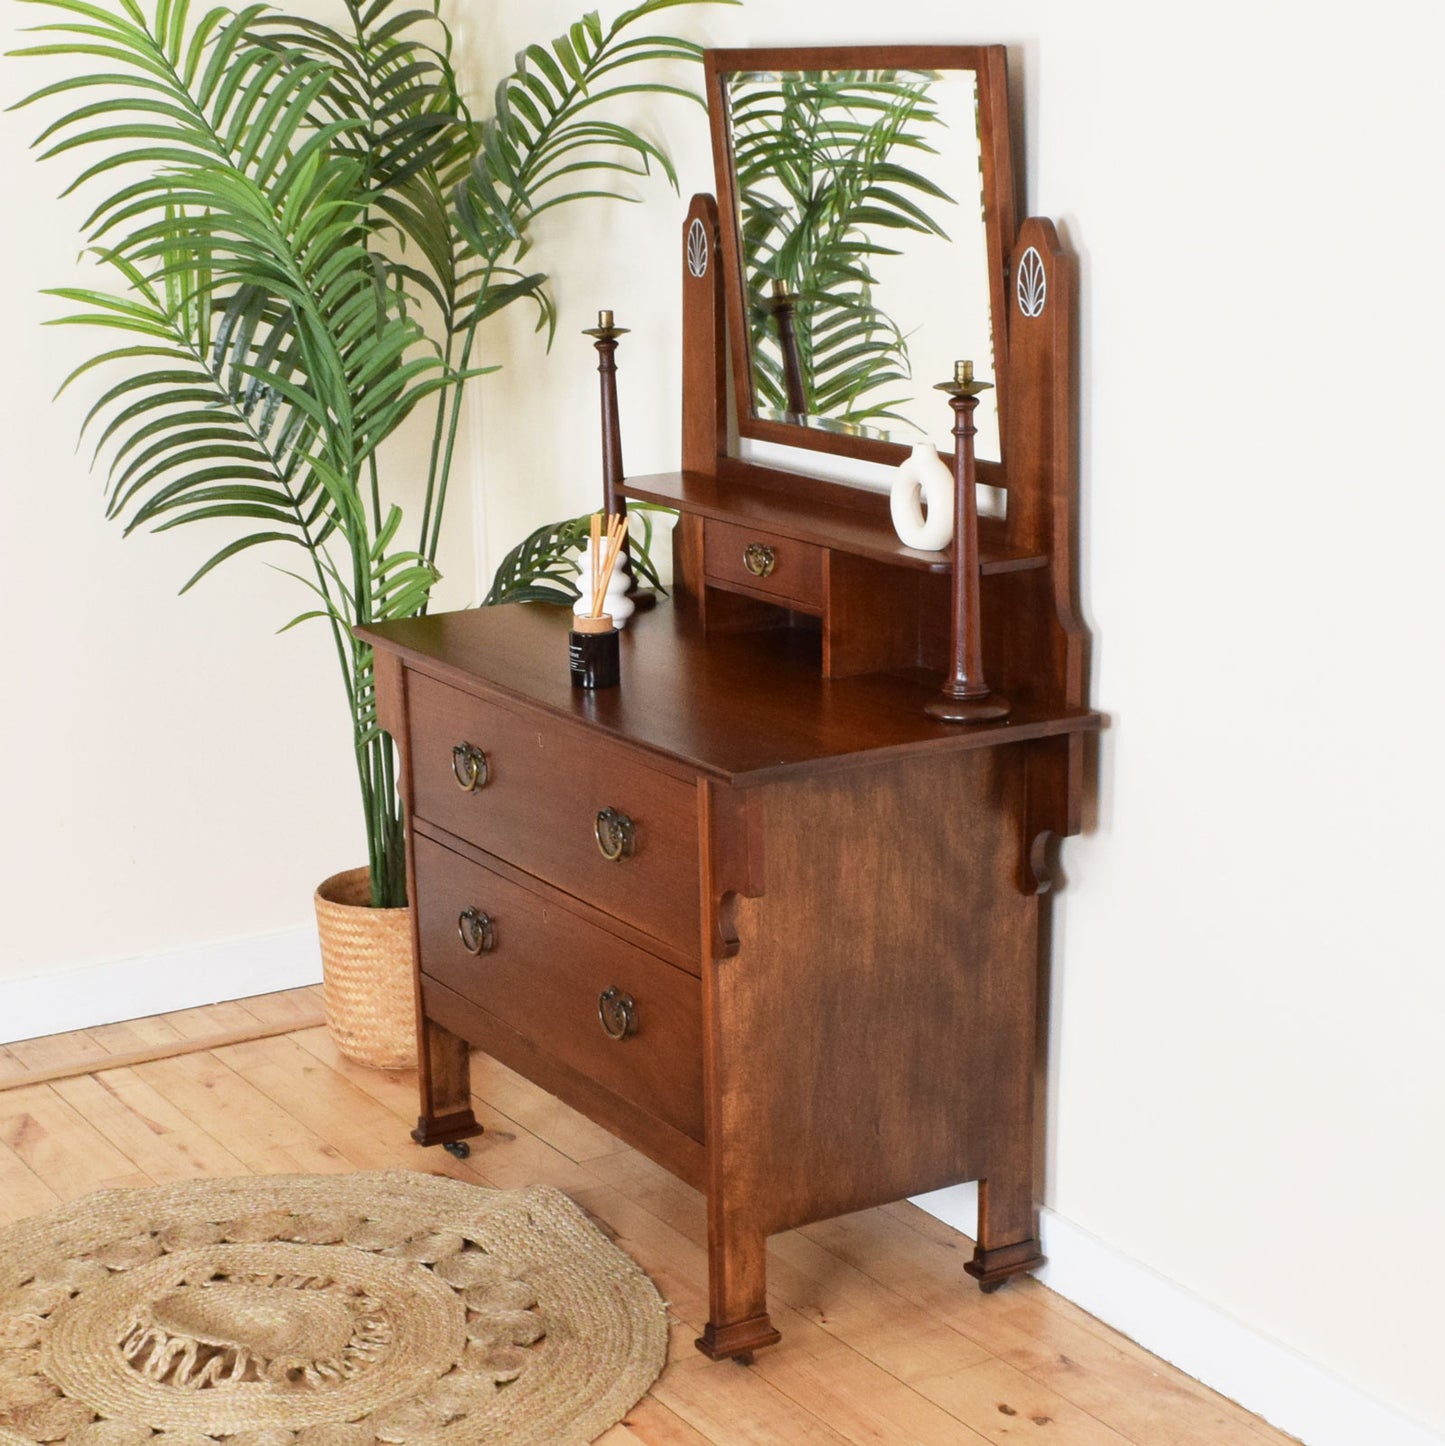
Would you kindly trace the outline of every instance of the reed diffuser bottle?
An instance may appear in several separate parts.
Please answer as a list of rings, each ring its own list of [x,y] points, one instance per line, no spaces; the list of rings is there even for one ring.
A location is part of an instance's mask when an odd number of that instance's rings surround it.
[[[604,609],[628,527],[624,516],[608,514],[604,538],[602,517],[595,513],[591,519],[590,553],[593,564],[584,579],[588,589],[578,605],[585,604],[585,610],[575,617],[569,637],[569,660],[573,686],[593,689],[618,685],[620,678],[620,658],[619,635],[613,617]]]

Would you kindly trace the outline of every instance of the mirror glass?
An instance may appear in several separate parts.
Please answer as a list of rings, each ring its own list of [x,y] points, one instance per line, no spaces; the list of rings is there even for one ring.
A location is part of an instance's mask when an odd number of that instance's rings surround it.
[[[807,432],[909,445],[932,439],[944,453],[952,450],[950,408],[933,384],[952,378],[955,360],[969,358],[981,378],[996,380],[978,76],[973,69],[840,69],[738,69],[721,75],[725,140],[729,154],[738,264],[743,284],[750,417]],[[978,457],[997,461],[1000,453],[996,390],[984,393],[976,415]]]

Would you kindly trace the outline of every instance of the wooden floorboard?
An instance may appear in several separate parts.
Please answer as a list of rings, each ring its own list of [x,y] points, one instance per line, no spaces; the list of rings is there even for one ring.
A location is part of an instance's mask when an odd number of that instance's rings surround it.
[[[139,1019],[90,1028],[84,1033],[110,1055],[130,1055],[157,1048],[165,1048],[185,1040],[186,1036],[167,1019],[163,1016]]]
[[[20,1073],[31,1074],[101,1061],[107,1057],[107,1050],[86,1031],[75,1031],[24,1041],[12,1042],[7,1050],[18,1064]]]
[[[305,989],[0,1046],[0,1225],[100,1188],[244,1174],[332,1173],[381,1168],[415,1169],[501,1189],[543,1183],[566,1190],[649,1273],[670,1306],[669,1364],[649,1394],[600,1440],[606,1446],[1012,1446],[1025,1441],[1074,1446],[1286,1446],[1290,1438],[1179,1372],[1027,1277],[986,1298],[961,1273],[972,1243],[906,1201],[780,1235],[769,1244],[769,1308],[784,1340],[747,1367],[706,1361],[691,1345],[707,1316],[706,1211],[702,1195],[512,1071],[479,1055],[473,1072],[474,1108],[485,1130],[465,1162],[408,1139],[417,1108],[414,1075],[367,1070],[340,1056],[325,1029],[318,989]]]
[[[56,1082],[104,1068],[130,1067],[200,1049],[211,1049],[322,1024],[325,1012],[314,987],[257,997],[248,1002],[207,1006],[172,1015],[143,1018],[14,1044],[0,1051],[0,1090],[22,1085]]]
[[[59,1203],[60,1198],[27,1164],[7,1143],[0,1141],[0,1225],[5,1225],[29,1215],[43,1211]]]

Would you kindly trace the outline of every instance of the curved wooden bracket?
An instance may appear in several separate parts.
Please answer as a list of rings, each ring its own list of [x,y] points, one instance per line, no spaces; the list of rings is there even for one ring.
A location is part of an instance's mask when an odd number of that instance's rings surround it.
[[[701,846],[704,858],[703,947],[705,954],[716,959],[734,958],[740,947],[738,912],[741,898],[756,898],[763,892],[761,799],[757,793],[705,782],[700,784]]]
[[[1021,840],[1021,886],[1026,895],[1042,895],[1055,887],[1057,880],[1057,840],[1080,832],[1079,806],[1082,758],[1077,734],[1030,742],[1027,766],[1027,798]]]
[[[713,939],[713,957],[717,959],[733,958],[740,948],[737,914],[740,895],[736,890],[728,890],[721,895],[714,910]]]
[[[1053,830],[1045,829],[1035,835],[1028,847],[1024,884],[1024,893],[1042,896],[1051,891],[1055,882],[1055,846],[1058,836]]]

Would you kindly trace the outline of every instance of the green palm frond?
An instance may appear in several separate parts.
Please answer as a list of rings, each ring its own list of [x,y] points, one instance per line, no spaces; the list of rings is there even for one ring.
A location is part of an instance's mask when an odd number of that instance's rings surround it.
[[[656,164],[676,190],[677,178],[670,159],[660,147],[632,129],[595,114],[594,108],[630,95],[672,95],[704,104],[695,90],[665,82],[631,78],[638,63],[696,62],[702,53],[697,45],[674,37],[630,34],[632,27],[660,11],[700,0],[644,0],[605,27],[593,11],[548,45],[531,45],[517,55],[515,71],[498,84],[494,95],[495,115],[483,125],[480,145],[466,181],[456,192],[457,225],[477,255],[490,263],[524,255],[529,246],[528,227],[543,212],[573,200],[600,197],[631,201],[631,194],[614,186],[616,176],[647,176]]]
[[[644,65],[697,58],[697,47],[677,38],[632,35],[638,21],[669,6],[734,0],[646,0],[606,28],[591,14],[550,47],[529,46],[497,93],[498,115],[479,124],[464,105],[438,0],[347,0],[341,26],[278,13],[269,5],[193,7],[191,0],[25,0],[41,18],[19,56],[68,62],[70,71],[20,102],[55,110],[36,142],[41,159],[72,164],[70,185],[93,199],[83,230],[90,255],[113,284],[53,291],[70,308],[54,324],[90,327],[108,339],[64,384],[105,373],[104,387],[83,425],[108,469],[106,510],[130,531],[214,522],[226,535],[181,590],[237,556],[263,549],[312,593],[310,607],[285,626],[320,620],[330,629],[350,707],[371,859],[373,903],[405,902],[400,812],[391,742],[377,731],[371,656],[352,627],[424,612],[431,594],[465,382],[491,369],[470,363],[479,325],[514,301],[530,300],[549,332],[556,319],[544,272],[522,266],[534,217],[585,194],[568,180],[584,171],[673,174],[663,150],[590,108],[635,93],[692,94],[678,85],[632,79]],[[421,405],[432,415],[432,443],[418,533],[403,542],[404,514],[385,495],[379,449]]]
[[[581,594],[575,579],[581,576],[580,555],[589,538],[591,513],[575,518],[547,524],[531,533],[507,553],[497,568],[483,605],[517,602],[544,602],[570,606]],[[628,550],[636,573],[646,583],[664,592],[652,555],[655,514],[674,516],[672,510],[645,503],[631,503],[627,514],[632,523]]]
[[[588,540],[590,519],[589,515],[547,524],[531,533],[506,554],[496,570],[491,586],[483,602],[484,607],[509,602],[533,601],[571,604],[581,593],[573,580],[581,574],[581,566],[574,556]]]
[[[631,27],[665,9],[702,4],[739,4],[742,0],[642,0],[605,28],[596,12],[590,12],[547,46],[532,44],[517,55],[514,71],[496,85],[493,114],[474,131],[475,148],[464,177],[451,188],[452,216],[458,246],[479,263],[467,269],[458,250],[451,312],[454,329],[461,335],[460,364],[466,367],[479,323],[494,312],[523,298],[536,305],[538,329],[554,335],[557,315],[544,273],[521,266],[532,246],[531,225],[541,213],[568,202],[590,198],[633,199],[628,193],[603,185],[577,189],[569,178],[582,174],[646,176],[655,162],[676,190],[676,174],[665,151],[635,131],[591,112],[594,106],[638,94],[682,97],[705,106],[701,94],[670,83],[632,79],[634,66],[701,60],[700,46],[672,36],[629,34]],[[454,402],[441,451],[435,513],[430,492],[423,518],[423,548],[432,553],[459,423],[459,411]]]
[[[895,409],[905,401],[910,374],[906,336],[876,303],[874,258],[899,254],[881,238],[891,232],[912,231],[945,236],[928,206],[953,201],[937,184],[899,159],[909,152],[931,152],[928,129],[941,123],[928,91],[934,76],[924,73],[866,71],[737,76],[729,90],[745,271],[752,304],[749,322],[757,403],[766,410],[788,411],[788,391],[769,298],[776,280],[793,300],[808,413],[853,424],[903,420]]]
[[[418,265],[404,258],[389,262],[395,275],[418,288],[440,308],[449,329],[457,324],[461,253],[449,214],[450,192],[463,178],[476,148],[478,130],[463,101],[451,59],[452,41],[435,0],[426,8],[397,13],[391,0],[345,0],[351,25],[348,33],[313,20],[267,15],[254,22],[251,33],[262,47],[273,50],[288,67],[327,66],[330,81],[318,98],[318,108],[337,123],[361,119],[337,138],[337,149],[353,156],[364,166],[361,187],[368,205],[385,217],[403,247],[415,247]]]
[[[401,526],[403,514],[399,506],[392,505],[386,521],[370,549],[372,593],[377,602],[377,617],[382,620],[410,617],[417,613],[440,575],[435,566],[418,552],[393,549],[392,544]]]

